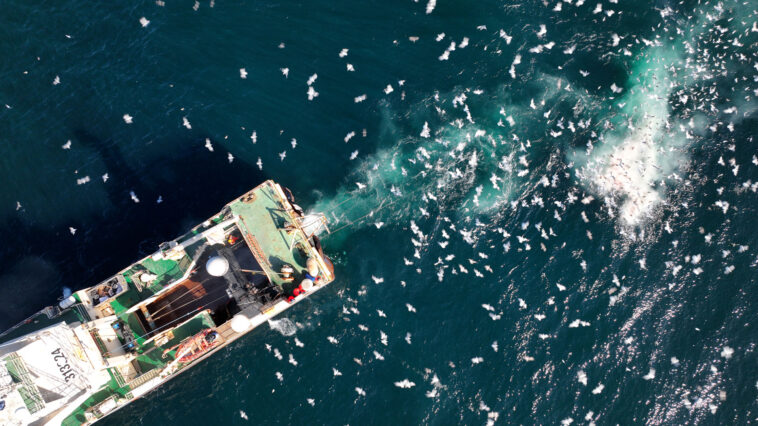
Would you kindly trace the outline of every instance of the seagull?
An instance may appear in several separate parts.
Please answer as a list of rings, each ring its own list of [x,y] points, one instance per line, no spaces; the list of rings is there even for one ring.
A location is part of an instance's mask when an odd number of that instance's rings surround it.
[[[437,0],[429,0],[426,6],[426,13],[427,15],[432,13],[436,5]]]
[[[656,373],[655,369],[651,368],[650,368],[648,373],[644,376],[643,377],[644,380],[651,380],[655,378],[655,373]]]
[[[314,86],[309,86],[307,93],[308,97],[308,100],[311,101],[320,94],[312,87]]]
[[[415,383],[408,380],[409,379],[404,379],[404,380],[397,382],[393,383],[398,387],[407,389],[412,387],[415,386]],[[435,0],[431,0],[433,1]]]

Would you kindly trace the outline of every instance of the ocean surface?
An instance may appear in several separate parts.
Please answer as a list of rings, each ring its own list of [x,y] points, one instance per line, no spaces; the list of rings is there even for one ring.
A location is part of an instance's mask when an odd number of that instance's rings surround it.
[[[101,422],[105,425],[306,424],[310,425],[523,424],[749,424],[758,422],[758,141],[758,9],[753,1],[550,0],[546,1],[293,1],[187,0],[139,1],[6,0],[0,16],[0,328],[4,329],[59,299],[65,286],[74,290],[96,284],[219,210],[224,204],[268,178],[289,187],[306,210],[327,212],[333,234],[324,237],[325,252],[336,262],[336,283],[180,377]]]

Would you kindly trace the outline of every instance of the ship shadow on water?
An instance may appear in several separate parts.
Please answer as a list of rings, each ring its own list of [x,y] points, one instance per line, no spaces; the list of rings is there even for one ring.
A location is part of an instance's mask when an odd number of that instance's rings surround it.
[[[159,243],[173,239],[219,211],[227,203],[267,179],[266,175],[255,166],[239,160],[229,163],[224,151],[210,152],[204,148],[205,135],[164,142],[169,147],[184,147],[138,162],[128,162],[121,153],[116,142],[111,139],[98,137],[83,127],[73,130],[75,141],[96,153],[111,178],[104,184],[99,180],[88,185],[102,185],[107,192],[107,207],[84,220],[68,225],[78,229],[73,237],[66,227],[48,228],[41,224],[31,223],[16,217],[0,225],[0,234],[3,240],[0,246],[0,299],[12,302],[0,304],[0,330],[4,330],[44,307],[56,303],[65,286],[73,291],[96,284],[137,260],[155,251]],[[139,204],[130,197],[131,191],[140,199]]]

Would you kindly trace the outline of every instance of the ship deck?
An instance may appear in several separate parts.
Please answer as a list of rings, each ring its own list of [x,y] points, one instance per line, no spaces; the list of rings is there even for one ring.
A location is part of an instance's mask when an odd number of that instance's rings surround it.
[[[286,297],[304,277],[309,252],[315,250],[295,224],[290,204],[282,199],[279,189],[273,182],[267,181],[224,207],[219,214],[205,221],[174,241],[162,244],[157,252],[144,258],[95,286],[75,292],[73,305],[58,314],[57,308],[47,314],[41,312],[0,336],[0,342],[31,333],[47,326],[64,322],[73,328],[86,323],[81,332],[91,335],[94,352],[111,361],[103,364],[101,388],[88,396],[83,394],[62,421],[65,426],[87,423],[107,413],[114,404],[122,405],[152,388],[157,380],[162,382],[197,362],[175,362],[177,348],[189,338],[209,329],[216,330],[223,340],[217,350],[246,333],[232,330],[230,319],[241,311],[250,318],[257,317],[252,328],[289,307]],[[229,269],[222,277],[210,275],[205,264],[212,255],[228,260]],[[294,279],[286,280],[279,274],[284,264],[294,268]]]
[[[285,264],[291,265],[297,272],[305,270],[307,258],[301,250],[296,247],[301,244],[309,244],[304,241],[301,233],[295,233],[293,237],[285,228],[288,216],[276,196],[275,189],[272,184],[263,184],[252,193],[256,196],[252,201],[248,202],[241,199],[230,204],[231,211],[240,218],[240,227],[242,232],[252,237],[245,238],[253,251],[259,253],[258,257],[263,259],[263,266],[273,282],[287,291],[295,285],[282,280],[278,273]]]

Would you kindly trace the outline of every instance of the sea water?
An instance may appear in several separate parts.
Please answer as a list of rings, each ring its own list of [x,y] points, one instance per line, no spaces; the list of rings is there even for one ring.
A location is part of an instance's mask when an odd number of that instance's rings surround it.
[[[268,178],[289,187],[306,210],[327,213],[333,234],[324,236],[323,246],[336,265],[337,281],[200,365],[105,420],[103,425],[312,424],[748,424],[757,418],[756,296],[758,251],[755,229],[758,183],[756,135],[758,16],[751,2],[715,1],[392,1],[269,2],[188,0],[84,3],[9,0],[0,16],[0,183],[0,327],[5,328],[58,299],[65,290],[92,286],[218,211],[225,203]]]

